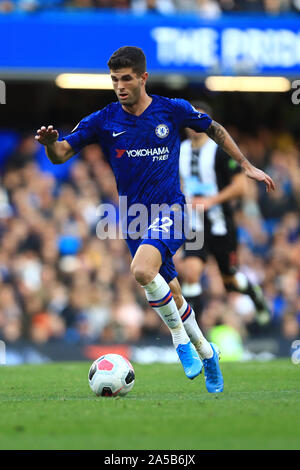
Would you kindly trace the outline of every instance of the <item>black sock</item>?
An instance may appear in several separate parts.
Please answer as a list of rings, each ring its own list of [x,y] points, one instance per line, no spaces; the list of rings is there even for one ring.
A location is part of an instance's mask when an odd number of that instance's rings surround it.
[[[194,311],[197,317],[200,316],[204,308],[204,303],[203,294],[200,294],[196,296],[184,296],[184,297],[187,302],[191,307]]]
[[[182,286],[182,294],[185,299],[192,308],[194,311],[197,317],[200,316],[203,310],[204,306],[204,297],[202,291],[201,285],[196,283],[194,284],[190,284],[184,283]]]
[[[225,284],[227,291],[234,291],[249,296],[253,302],[257,311],[269,310],[268,306],[266,302],[262,291],[259,285],[253,285],[247,278],[244,274],[240,273],[236,273],[235,277],[236,283],[231,283]]]

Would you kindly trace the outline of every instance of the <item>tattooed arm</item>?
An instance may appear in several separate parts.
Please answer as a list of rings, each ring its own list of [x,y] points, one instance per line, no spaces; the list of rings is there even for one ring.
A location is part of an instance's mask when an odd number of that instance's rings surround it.
[[[230,135],[223,126],[216,122],[217,121],[213,121],[209,127],[206,132],[208,136],[218,144],[222,149],[239,163],[244,169],[247,165],[251,165],[247,159],[242,153]]]
[[[215,121],[212,122],[208,129],[206,130],[206,134],[213,140],[229,155],[239,163],[248,177],[265,183],[267,188],[268,193],[271,189],[275,190],[275,185],[272,179],[265,173],[261,170],[252,165],[248,160],[243,154],[235,142],[230,135],[223,126]]]

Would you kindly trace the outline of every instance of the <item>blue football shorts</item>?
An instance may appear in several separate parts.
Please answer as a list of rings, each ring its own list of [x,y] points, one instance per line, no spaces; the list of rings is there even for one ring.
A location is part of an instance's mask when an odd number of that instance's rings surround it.
[[[171,282],[178,274],[174,266],[173,257],[177,250],[182,246],[186,239],[185,232],[188,226],[187,219],[187,214],[183,206],[179,204],[174,204],[170,207],[167,207],[156,213],[152,214],[150,219],[148,219],[148,226],[139,228],[139,233],[132,230],[127,231],[125,239],[133,258],[140,244],[149,244],[154,246],[160,251],[162,259],[162,264],[159,273],[163,276],[167,283]]]

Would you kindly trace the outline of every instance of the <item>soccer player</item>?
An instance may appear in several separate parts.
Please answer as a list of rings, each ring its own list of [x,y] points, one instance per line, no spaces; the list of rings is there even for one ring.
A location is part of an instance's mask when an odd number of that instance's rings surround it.
[[[271,314],[259,285],[254,285],[243,273],[238,271],[237,252],[237,233],[230,202],[244,195],[247,184],[246,177],[241,168],[214,140],[210,139],[207,133],[197,133],[191,129],[187,129],[188,138],[182,142],[180,152],[180,174],[183,185],[183,190],[192,206],[204,207],[204,222],[194,208],[190,221],[193,232],[202,231],[203,235],[203,246],[199,249],[184,249],[184,256],[182,286],[182,293],[199,317],[203,307],[200,280],[208,255],[212,255],[217,263],[227,292],[233,291],[250,296],[256,308],[258,323],[265,324],[270,320]],[[202,102],[193,102],[192,104],[199,112],[213,115],[210,106]]]
[[[270,177],[252,165],[242,153],[224,128],[208,116],[197,111],[186,101],[181,99],[172,99],[148,94],[146,90],[147,75],[145,55],[140,48],[125,45],[113,53],[108,62],[113,86],[118,100],[82,119],[72,132],[58,142],[58,131],[51,126],[43,126],[37,131],[36,140],[45,146],[47,156],[54,164],[62,164],[87,145],[94,143],[100,144],[116,178],[119,195],[127,198],[128,216],[124,226],[125,238],[132,256],[131,271],[136,280],[144,289],[147,300],[170,329],[174,346],[187,377],[191,379],[200,374],[203,366],[207,391],[214,393],[223,391],[223,379],[219,364],[217,348],[208,342],[199,329],[192,316],[190,307],[182,296],[172,257],[185,240],[183,232],[180,234],[178,219],[184,220],[186,216],[185,205],[185,198],[180,188],[179,169],[180,130],[189,126],[199,132],[205,132],[229,153],[243,168],[247,176],[263,182],[267,185],[267,190],[274,189],[274,183]],[[136,237],[137,228],[131,228],[134,218],[130,214],[130,208],[137,204],[143,205],[147,213],[147,223],[141,222],[140,236]],[[190,339],[188,330],[183,324],[181,317],[188,318],[194,330],[197,330],[197,352]],[[160,210],[151,216],[152,208],[163,204],[172,210]]]

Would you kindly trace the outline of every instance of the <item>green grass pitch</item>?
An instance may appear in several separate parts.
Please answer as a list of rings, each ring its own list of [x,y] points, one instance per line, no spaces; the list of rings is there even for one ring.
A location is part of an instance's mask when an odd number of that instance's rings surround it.
[[[133,390],[124,398],[97,398],[90,390],[87,379],[90,364],[85,362],[69,363],[52,363],[40,365],[0,366],[0,449],[55,449],[59,450],[92,449],[120,450],[129,449],[159,450],[244,449],[300,449],[300,365],[294,365],[289,359],[267,362],[222,363],[225,386],[223,393],[214,395],[206,391],[203,373],[192,381],[186,379],[180,364],[161,364],[141,365],[135,364],[136,380]]]

